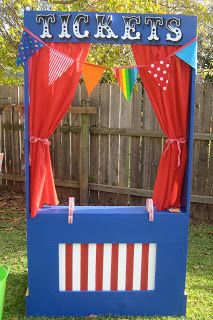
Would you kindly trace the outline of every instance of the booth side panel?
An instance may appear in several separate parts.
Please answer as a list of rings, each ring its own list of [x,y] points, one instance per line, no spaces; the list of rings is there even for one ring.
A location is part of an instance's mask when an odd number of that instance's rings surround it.
[[[186,306],[186,296],[184,295],[187,246],[188,217],[185,213],[177,216],[169,214],[156,217],[155,222],[148,222],[147,214],[134,215],[134,207],[132,213],[123,215],[103,214],[74,215],[74,225],[67,224],[67,215],[63,214],[47,214],[40,215],[35,219],[28,219],[28,244],[30,249],[28,253],[29,273],[29,295],[27,299],[27,314],[42,316],[82,316],[91,314],[136,315],[184,315]],[[151,244],[156,244],[156,266],[154,290],[132,290],[108,291],[104,290],[88,291],[59,291],[59,244]]]

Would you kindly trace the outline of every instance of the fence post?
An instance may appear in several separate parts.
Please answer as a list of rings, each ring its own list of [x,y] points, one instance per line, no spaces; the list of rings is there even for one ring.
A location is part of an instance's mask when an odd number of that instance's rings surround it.
[[[88,187],[89,167],[89,119],[90,115],[87,113],[82,113],[81,116],[81,122],[80,143],[80,205],[88,205]],[[90,103],[89,99],[87,102],[86,100],[86,106],[89,107]]]

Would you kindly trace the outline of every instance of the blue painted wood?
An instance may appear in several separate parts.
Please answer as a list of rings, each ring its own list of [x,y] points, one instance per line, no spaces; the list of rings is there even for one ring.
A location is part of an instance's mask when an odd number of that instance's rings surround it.
[[[191,196],[192,180],[193,158],[193,145],[194,127],[194,123],[195,101],[195,82],[196,76],[195,71],[192,67],[191,70],[191,76],[190,97],[189,110],[188,131],[188,155],[186,168],[184,182],[182,196],[182,204],[183,210],[190,214],[190,204]]]
[[[68,207],[61,207],[47,206],[40,210],[38,215],[35,219],[31,219],[29,213],[29,187],[30,181],[28,164],[26,168],[27,234],[28,238],[28,277],[29,295],[26,299],[27,305],[27,315],[48,316],[82,316],[91,314],[136,315],[185,315],[186,307],[186,295],[184,294],[186,270],[188,230],[192,166],[192,152],[193,142],[195,74],[192,69],[189,126],[188,160],[183,193],[183,212],[177,215],[171,214],[166,211],[155,211],[155,222],[149,222],[145,207],[76,207],[74,214],[74,223],[71,225],[67,223],[68,215]],[[59,292],[58,247],[59,243],[73,243],[157,243],[156,272],[156,289],[152,291],[124,292]],[[174,16],[168,15],[162,15],[164,22],[163,27],[158,27],[159,41],[149,41],[150,27],[144,24],[146,15],[133,14],[142,18],[142,24],[136,28],[143,35],[140,41],[121,40],[121,36],[124,31],[123,16],[133,15],[112,13],[112,28],[119,36],[118,40],[106,39],[94,39],[96,29],[95,12],[85,13],[89,15],[90,22],[87,26],[92,36],[84,42],[107,43],[134,43],[172,45],[183,45],[196,36],[196,17],[178,16],[181,20],[181,29],[184,37],[178,42],[165,41],[168,31],[165,26],[165,21]],[[27,63],[25,63],[25,164],[29,163],[28,110],[29,101],[28,90],[28,72]],[[25,26],[39,37],[42,31],[42,25],[35,22],[36,14],[51,14],[51,12],[31,12],[25,12]],[[61,31],[60,12],[53,12],[56,16],[56,23],[51,24],[50,28],[53,38],[43,41],[83,42],[73,35],[71,39],[60,39],[58,36]],[[72,23],[78,12],[71,12],[69,31],[72,34]],[[81,33],[87,29],[82,25]]]
[[[55,18],[55,23],[50,22],[50,33],[53,38],[45,38],[44,42],[78,42],[101,43],[128,44],[135,43],[165,45],[182,45],[188,42],[193,38],[196,37],[196,31],[197,17],[193,16],[175,15],[145,14],[123,13],[77,12],[39,11],[25,11],[24,20],[25,27],[35,34],[39,38],[43,31],[43,26],[42,22],[38,23],[36,21],[36,16],[41,15],[48,15],[52,14]],[[110,26],[114,32],[118,36],[117,40],[112,38],[108,39],[95,38],[94,35],[97,31],[97,25],[96,14],[105,14],[107,18],[109,15],[113,17]],[[124,40],[121,38],[124,34],[124,22],[123,17],[131,17],[129,16],[140,17],[141,19],[141,24],[136,26],[136,31],[141,33],[141,40],[130,40],[128,39]],[[178,42],[166,40],[166,34],[170,32],[174,39],[175,34],[166,28],[166,21],[171,18],[179,18],[181,22],[180,28],[183,34],[182,38]],[[81,33],[88,29],[90,35],[88,38],[80,39],[73,34],[73,22],[75,17],[80,14],[88,15],[89,21],[88,23],[81,22]],[[151,41],[147,38],[151,35],[151,25],[145,24],[145,17],[163,17],[163,26],[158,26],[157,31],[160,39]],[[70,14],[68,25],[68,31],[71,35],[71,38],[60,38],[59,35],[61,32],[61,15],[65,15]],[[135,36],[135,31],[131,33]]]
[[[81,316],[91,314],[135,315],[184,315],[186,307],[186,297],[184,293],[185,283],[188,222],[188,216],[185,212],[175,216],[167,212],[156,212],[154,222],[149,222],[147,214],[144,207],[76,207],[74,214],[74,224],[68,224],[68,207],[51,208],[41,209],[36,219],[27,218],[28,238],[28,245],[30,249],[28,253],[29,283],[29,295],[27,299],[27,314],[43,316]],[[73,243],[79,243],[157,243],[156,280],[156,290],[151,291],[123,292],[59,292],[58,247],[59,243]]]
[[[24,112],[25,116],[24,129],[24,149],[25,169],[25,183],[26,203],[26,214],[29,215],[30,209],[30,201],[29,197],[30,193],[30,187],[29,168],[29,119],[29,101],[28,82],[28,61],[24,63]]]
[[[55,296],[43,292],[32,299],[31,296],[27,297],[27,316],[59,316],[57,317],[65,316],[87,316],[92,314],[118,316],[116,315],[125,316],[135,316],[139,315],[141,316],[168,315],[180,316],[185,315],[186,305],[186,294],[178,294],[172,291],[168,291],[162,295],[157,291],[153,292],[148,292],[92,292],[88,293],[86,292],[78,293],[74,292],[60,293],[57,296],[57,301]]]

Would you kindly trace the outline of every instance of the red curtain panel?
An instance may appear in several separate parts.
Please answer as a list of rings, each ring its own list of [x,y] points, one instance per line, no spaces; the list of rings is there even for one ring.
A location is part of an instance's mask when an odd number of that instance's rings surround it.
[[[151,46],[133,44],[132,48],[137,65],[145,65],[139,68],[141,78],[161,127],[167,138],[158,168],[156,180],[154,187],[153,200],[156,207],[160,210],[181,206],[181,196],[184,176],[187,156],[187,128],[189,99],[190,77],[190,66],[172,54],[179,47],[171,46],[159,46],[155,45]]]
[[[74,96],[81,74],[80,64],[75,61],[72,66],[67,69],[52,85],[48,85],[49,61],[49,56],[50,52],[49,47],[45,46],[35,53],[29,61],[29,126],[30,148],[30,202],[31,216],[35,217],[39,208],[44,204],[49,204],[54,205],[58,204],[58,200],[55,187],[52,170],[50,155],[48,138],[54,131],[66,112]],[[80,43],[76,44],[72,43],[49,43],[50,47],[71,57],[76,60],[85,61],[89,52],[90,44],[86,44]]]

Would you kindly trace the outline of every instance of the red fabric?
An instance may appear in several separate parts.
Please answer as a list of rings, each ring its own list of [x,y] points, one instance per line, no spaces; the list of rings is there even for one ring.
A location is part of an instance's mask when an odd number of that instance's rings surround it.
[[[46,139],[51,135],[66,112],[72,100],[81,75],[80,64],[76,62],[57,80],[50,86],[48,86],[49,52],[49,48],[45,46],[35,53],[29,61],[29,94],[30,98],[29,113],[29,135],[41,139]],[[31,163],[30,172],[30,194],[31,216],[35,217],[39,208],[44,204],[50,204],[54,205],[58,204],[58,200],[55,188],[50,157],[49,146],[40,140],[30,144],[30,159]],[[72,57],[78,60],[85,61],[87,57],[90,45],[81,43],[77,44],[71,43],[50,43],[51,47]]]
[[[190,74],[190,67],[174,55],[170,57],[169,80],[166,91],[159,87],[152,75],[148,73],[149,67],[145,67],[139,68],[140,75],[161,127],[168,138],[173,139],[178,139],[187,137],[188,108],[189,102]],[[166,209],[172,207],[180,207],[181,203],[181,195],[187,155],[187,143],[180,143],[174,142],[164,146],[164,151],[161,157],[158,169],[157,176],[154,188],[153,200],[158,210]],[[132,45],[132,49],[134,54],[137,65],[148,65],[163,60],[175,51],[179,47],[169,46],[164,46]]]

